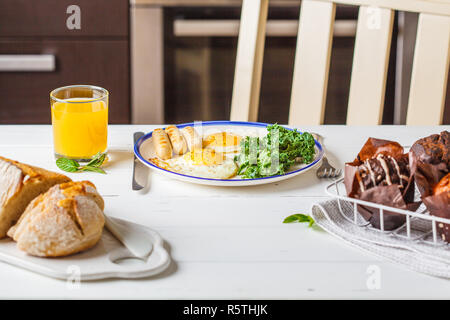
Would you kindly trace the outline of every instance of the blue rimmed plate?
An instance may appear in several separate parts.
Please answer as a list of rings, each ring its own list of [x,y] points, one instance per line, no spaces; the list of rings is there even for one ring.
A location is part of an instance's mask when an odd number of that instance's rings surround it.
[[[152,131],[139,139],[134,146],[134,152],[136,156],[143,164],[160,173],[174,179],[198,184],[218,186],[247,186],[271,183],[287,179],[303,173],[316,166],[321,160],[323,156],[323,149],[320,143],[316,141],[316,156],[313,162],[309,164],[297,164],[292,166],[289,172],[283,175],[278,175],[269,177],[253,179],[243,179],[238,176],[231,179],[215,179],[192,176],[174,172],[158,167],[148,159],[155,157],[155,154],[152,139]],[[230,121],[206,121],[204,122],[188,123],[176,125],[179,129],[188,126],[192,126],[196,125],[196,130],[199,131],[197,126],[201,123],[201,132],[199,132],[203,137],[213,133],[227,131],[242,136],[257,136],[264,137],[267,133],[267,123]]]

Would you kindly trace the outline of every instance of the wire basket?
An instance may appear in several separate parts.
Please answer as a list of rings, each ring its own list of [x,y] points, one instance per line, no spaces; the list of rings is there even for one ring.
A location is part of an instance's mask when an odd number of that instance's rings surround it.
[[[332,197],[337,199],[339,211],[343,218],[352,223],[360,227],[369,229],[370,231],[382,233],[387,236],[410,241],[426,245],[431,245],[435,247],[440,247],[450,251],[450,245],[439,237],[437,229],[438,224],[450,224],[450,219],[447,219],[431,215],[423,203],[415,212],[352,198],[346,196],[344,178],[335,181],[326,187],[326,193]],[[379,209],[380,219],[380,229],[372,227],[370,223],[363,218],[358,211],[358,204],[373,208]],[[393,230],[385,230],[384,225],[384,217],[383,215],[385,211],[395,212],[406,216],[406,220],[404,224]],[[420,193],[416,190],[416,199],[420,199]]]

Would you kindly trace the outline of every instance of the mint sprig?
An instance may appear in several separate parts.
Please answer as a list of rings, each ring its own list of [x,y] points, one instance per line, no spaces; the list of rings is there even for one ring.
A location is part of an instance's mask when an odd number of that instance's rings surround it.
[[[105,174],[107,173],[102,169],[100,167],[104,162],[106,158],[106,153],[99,153],[94,156],[92,160],[85,165],[80,165],[76,160],[65,158],[60,158],[56,160],[56,165],[62,170],[68,172],[80,172],[84,171],[95,172]]]
[[[315,222],[313,218],[311,216],[303,214],[294,214],[290,216],[289,216],[284,219],[283,223],[292,223],[296,222],[301,223],[309,223],[309,227],[311,227],[313,226]]]
[[[100,167],[103,163],[106,157],[106,153],[99,153],[94,156],[94,158],[85,166],[90,167],[96,167],[96,168]]]
[[[86,166],[83,167],[79,170],[82,171],[86,171],[95,172],[105,174],[107,173],[102,169],[98,167],[95,167],[86,165]]]

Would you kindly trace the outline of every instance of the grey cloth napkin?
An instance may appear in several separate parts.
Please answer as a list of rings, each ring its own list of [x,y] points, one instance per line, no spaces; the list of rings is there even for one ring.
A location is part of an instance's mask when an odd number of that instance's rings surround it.
[[[439,239],[438,244],[433,244],[433,239],[431,231],[431,223],[427,221],[419,219],[411,219],[411,233],[408,239],[406,235],[406,226],[395,232],[382,232],[373,228],[358,214],[356,224],[354,222],[353,204],[342,200],[333,199],[312,205],[312,216],[317,224],[319,226],[331,234],[354,246],[418,272],[424,273],[430,275],[445,278],[450,278],[450,246]],[[428,236],[422,236],[428,232]]]

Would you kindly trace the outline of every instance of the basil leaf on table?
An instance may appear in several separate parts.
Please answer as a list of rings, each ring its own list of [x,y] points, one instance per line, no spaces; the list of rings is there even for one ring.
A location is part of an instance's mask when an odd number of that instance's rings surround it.
[[[291,223],[295,222],[302,223],[309,223],[309,227],[312,227],[315,222],[313,218],[311,216],[303,214],[294,214],[290,216],[289,216],[284,219],[283,223]]]

